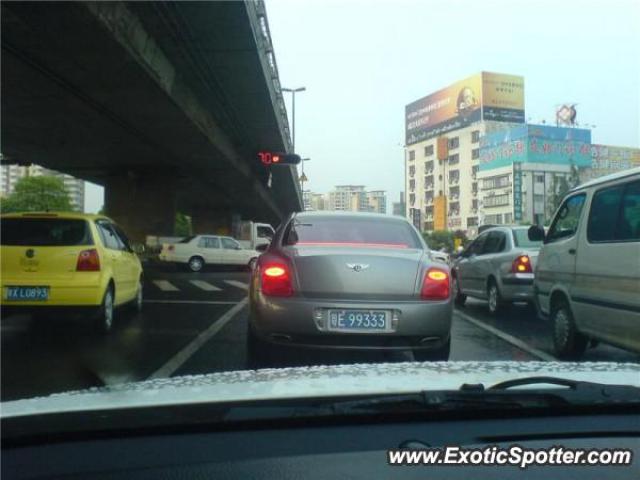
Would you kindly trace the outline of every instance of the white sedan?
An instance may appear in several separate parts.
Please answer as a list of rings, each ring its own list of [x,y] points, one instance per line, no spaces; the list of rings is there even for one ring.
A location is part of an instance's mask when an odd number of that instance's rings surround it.
[[[163,244],[159,259],[164,262],[184,264],[193,272],[199,272],[207,265],[233,265],[253,267],[259,254],[256,250],[248,249],[243,249],[239,242],[231,237],[211,235],[198,235],[196,236],[188,237],[176,243]]]

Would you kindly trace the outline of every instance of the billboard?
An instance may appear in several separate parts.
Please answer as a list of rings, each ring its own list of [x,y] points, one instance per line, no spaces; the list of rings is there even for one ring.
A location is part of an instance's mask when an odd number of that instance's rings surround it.
[[[525,119],[524,106],[524,77],[518,76],[487,72],[482,72],[482,119],[487,120],[520,123],[524,123]]]
[[[591,163],[591,130],[547,126],[529,125],[486,135],[481,141],[480,156],[480,170],[486,170],[508,166],[515,163],[527,162],[532,163],[559,164],[568,165],[572,163],[578,167],[588,167]]]
[[[405,144],[410,145],[467,126],[482,119],[487,120],[524,123],[524,77],[485,72],[481,72],[413,102],[405,107]]]
[[[447,198],[441,195],[435,197],[433,202],[434,206],[434,230],[447,230]]]
[[[591,163],[590,167],[584,171],[581,177],[582,181],[599,177],[620,171],[636,167],[640,167],[640,149],[635,148],[598,145],[590,145],[591,159]]]
[[[478,74],[458,82],[412,103],[405,107],[406,145],[413,144],[445,133],[452,130],[462,128],[481,119],[481,75]]]

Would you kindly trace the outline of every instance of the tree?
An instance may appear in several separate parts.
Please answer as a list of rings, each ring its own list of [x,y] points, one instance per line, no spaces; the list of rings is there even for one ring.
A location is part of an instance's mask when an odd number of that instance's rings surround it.
[[[423,234],[425,240],[429,248],[433,250],[439,250],[443,248],[448,252],[452,252],[454,248],[454,233],[446,230],[441,230],[439,231],[435,231],[430,234]]]
[[[573,162],[571,162],[569,175],[564,175],[560,176],[554,175],[552,183],[548,194],[547,215],[548,222],[561,203],[564,198],[569,191],[579,185],[580,181],[579,173],[578,169]]]
[[[16,212],[57,211],[61,211],[66,212],[74,210],[68,193],[61,178],[51,176],[22,177],[15,185],[14,192],[5,199],[2,200],[1,206],[3,213]]]
[[[174,232],[176,236],[184,236],[184,237],[192,235],[192,231],[191,218],[183,213],[177,211],[176,215],[174,227]]]

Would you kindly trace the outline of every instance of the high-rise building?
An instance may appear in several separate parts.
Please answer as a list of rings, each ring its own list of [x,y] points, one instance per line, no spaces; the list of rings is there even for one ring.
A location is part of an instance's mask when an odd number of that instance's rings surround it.
[[[396,216],[405,216],[406,214],[405,196],[404,192],[400,192],[400,198],[399,202],[393,202],[392,209],[393,207],[393,215]]]
[[[387,201],[386,192],[382,190],[378,190],[374,191],[369,191],[366,193],[369,211],[377,213],[386,214],[387,212]]]
[[[419,230],[465,230],[470,237],[477,233],[479,206],[477,178],[480,158],[480,139],[483,135],[524,123],[524,78],[517,76],[482,72],[407,105],[405,111],[406,145],[405,150],[406,176],[405,180],[406,202],[406,217],[410,218]]]
[[[38,165],[23,166],[17,165],[2,165],[0,168],[0,195],[5,196],[10,195],[14,190],[15,186],[19,179],[29,176],[54,176],[62,179],[66,189],[69,194],[70,200],[74,210],[80,211],[84,211],[85,182],[72,176],[51,170]]]
[[[315,193],[308,190],[303,193],[304,207],[306,211],[322,210],[326,210],[326,202],[325,195],[319,193]]]
[[[334,187],[336,188],[328,193],[328,210],[337,211],[368,211],[368,201],[364,185],[341,185]]]

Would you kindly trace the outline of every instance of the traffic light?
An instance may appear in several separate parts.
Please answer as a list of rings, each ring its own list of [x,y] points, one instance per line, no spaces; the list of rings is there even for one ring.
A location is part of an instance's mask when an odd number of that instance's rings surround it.
[[[258,153],[258,157],[261,163],[267,166],[276,165],[296,165],[300,163],[301,159],[299,155],[295,154],[290,154],[279,152],[272,152],[262,151]]]

